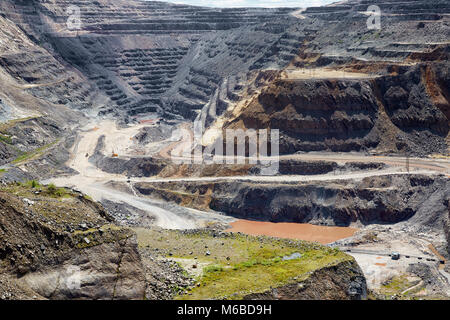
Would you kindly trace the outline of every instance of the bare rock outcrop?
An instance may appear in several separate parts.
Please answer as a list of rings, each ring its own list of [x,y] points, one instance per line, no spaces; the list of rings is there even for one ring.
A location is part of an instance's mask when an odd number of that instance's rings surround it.
[[[326,225],[348,226],[354,223],[366,225],[374,223],[389,224],[408,220],[420,226],[442,231],[444,217],[447,213],[443,207],[450,189],[448,180],[443,177],[431,177],[419,175],[383,175],[356,180],[344,180],[292,183],[268,183],[223,181],[211,182],[178,182],[136,183],[135,188],[142,194],[189,206],[207,208],[239,218],[283,222],[296,222]]]
[[[144,299],[146,285],[144,271],[137,248],[136,235],[129,229],[117,227],[108,223],[109,216],[96,204],[86,199],[82,195],[72,194],[62,203],[55,199],[30,194],[27,198],[15,196],[8,192],[1,191],[0,196],[1,209],[0,216],[0,227],[1,240],[0,245],[1,271],[13,288],[22,288],[22,292],[27,292],[26,298],[40,297],[50,299]],[[16,294],[18,290],[11,290],[11,294]]]
[[[325,267],[317,270],[310,274],[307,279],[301,282],[291,284],[281,287],[272,289],[266,292],[247,295],[244,299],[261,300],[271,300],[275,299],[280,300],[359,300],[367,298],[367,287],[366,280],[358,264],[353,260],[339,263],[335,265]]]
[[[335,79],[285,79],[277,80],[252,99],[239,115],[228,122],[224,128],[239,128],[256,129],[267,128],[280,130],[280,152],[287,154],[303,151],[330,151],[341,152],[374,150],[384,153],[399,153],[407,152],[423,156],[432,153],[445,153],[447,149],[446,139],[450,131],[448,113],[449,103],[445,96],[446,86],[441,83],[448,83],[447,74],[440,67],[423,65],[413,68],[400,70],[398,75],[381,76],[373,79]],[[435,76],[440,69],[440,80]]]
[[[450,201],[448,198],[446,201],[448,211],[447,214],[444,219],[444,231],[446,236],[447,242],[447,249],[449,256],[450,254]]]

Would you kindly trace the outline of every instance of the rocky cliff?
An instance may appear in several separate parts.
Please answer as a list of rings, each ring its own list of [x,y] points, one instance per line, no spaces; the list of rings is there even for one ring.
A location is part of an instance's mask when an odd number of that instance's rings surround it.
[[[28,299],[39,297],[51,299],[143,299],[146,287],[144,269],[138,252],[135,234],[131,230],[112,225],[106,212],[97,204],[79,194],[62,189],[56,190],[40,187],[33,188],[17,185],[2,186],[0,193],[0,232],[1,236],[0,255],[2,278],[16,288],[8,291],[8,286],[0,286],[0,297],[10,298],[19,292],[25,292]]]
[[[308,9],[302,13],[304,19],[286,31],[286,35],[303,34],[306,38],[298,43],[296,54],[278,76],[262,85],[253,85],[251,90],[246,91],[238,108],[232,113],[225,113],[226,121],[223,128],[266,128],[279,129],[281,134],[280,149],[281,153],[291,153],[299,151],[369,151],[381,153],[410,153],[421,155],[436,153],[448,153],[449,125],[449,42],[442,34],[448,34],[449,3],[437,1],[432,5],[424,1],[408,1],[402,4],[380,1],[369,4],[363,1],[351,1],[344,4]],[[381,30],[369,30],[366,25],[368,17],[364,12],[373,3],[381,8]]]
[[[247,295],[244,299],[257,300],[342,300],[356,300],[367,299],[367,284],[360,268],[356,262],[351,260],[338,263],[335,265],[325,267],[314,272],[304,281],[287,285],[282,287],[272,289],[265,292]]]
[[[27,76],[24,81],[35,84],[45,75],[47,79],[59,79],[75,69],[78,74],[74,78],[49,88],[36,88],[34,93],[41,96],[57,92],[60,103],[84,109],[91,104],[100,114],[111,113],[122,116],[158,111],[167,108],[165,94],[170,89],[180,92],[179,106],[174,106],[175,113],[188,115],[194,110],[186,110],[187,105],[197,109],[202,103],[206,103],[213,88],[218,85],[222,78],[244,66],[247,57],[241,56],[245,45],[261,46],[265,49],[265,37],[274,42],[275,37],[271,35],[279,24],[287,25],[285,20],[294,9],[217,9],[179,5],[153,1],[81,1],[69,2],[61,0],[48,1],[35,0],[31,1],[3,1],[0,7],[3,17],[19,26],[31,40],[47,49],[38,61],[37,55],[30,52],[22,54],[30,60],[26,63],[20,62],[18,53],[3,58],[3,64],[19,75],[25,75],[32,66],[46,66],[41,75]],[[232,70],[221,72],[217,70],[206,71],[206,67],[198,64],[202,57],[194,57],[200,51],[211,58],[225,49],[218,46],[224,36],[230,37],[229,45],[237,48],[227,53],[235,60]],[[253,25],[267,25],[261,29],[260,35],[249,43],[234,43],[239,33],[227,31],[241,28],[245,31]],[[76,6],[80,11],[80,29],[74,31],[67,28],[69,6]],[[189,78],[194,78],[193,84],[186,87],[183,83]],[[253,56],[259,48],[254,48],[249,60],[255,61]],[[79,82],[80,77],[85,81],[84,85]],[[218,66],[218,57],[213,62]],[[62,100],[62,93],[68,97]],[[207,46],[197,45],[198,41]]]
[[[365,225],[374,223],[390,224],[417,218],[416,225],[427,226],[442,231],[445,209],[443,205],[447,199],[448,181],[443,177],[430,177],[418,175],[385,175],[366,178],[359,181],[347,180],[281,183],[233,182],[220,181],[214,182],[182,182],[138,183],[135,187],[142,194],[197,208],[207,208],[240,218],[282,222],[296,222],[329,225],[348,226],[354,223]],[[434,207],[426,202],[432,196]]]
[[[448,211],[447,214],[444,219],[444,232],[446,236],[447,242],[447,250],[450,256],[450,202],[448,199],[446,202]]]
[[[430,94],[430,87],[434,87],[440,93],[445,91],[448,85],[440,86],[440,83],[449,83],[448,66],[439,64],[432,66],[419,66],[401,69],[398,74],[382,76],[371,79],[348,79],[344,76],[339,79],[306,79],[302,80],[284,79],[276,81],[261,92],[245,107],[240,115],[226,124],[227,128],[246,128],[259,129],[263,128],[280,129],[280,152],[287,154],[303,151],[321,151],[325,150],[342,152],[370,150],[377,150],[381,152],[409,152],[423,155],[435,152],[443,153],[447,151],[446,139],[449,133],[448,102],[445,98],[441,104]],[[436,80],[437,71],[440,78]],[[427,139],[427,144],[422,143]]]
[[[41,105],[39,114],[48,114],[60,124],[78,118],[67,110],[82,110],[91,115],[112,115],[126,123],[153,113],[166,118],[200,119],[208,128],[221,115],[225,117],[224,128],[251,127],[282,129],[281,151],[286,153],[317,150],[428,154],[448,152],[449,122],[449,91],[448,40],[444,35],[448,33],[449,4],[444,1],[408,1],[403,4],[377,0],[382,11],[381,30],[367,29],[367,2],[351,1],[344,4],[308,9],[299,16],[294,9],[217,9],[170,4],[152,1],[77,1],[69,3],[80,8],[80,28],[74,31],[67,28],[69,2],[61,0],[4,1],[0,4],[3,50],[0,57],[0,68],[7,87],[0,93],[3,117],[16,118],[20,114],[33,115],[37,105]],[[253,82],[261,71],[275,70],[274,74],[255,87]],[[14,158],[14,152],[7,145],[2,152],[4,158]],[[240,106],[232,115],[226,112]]]

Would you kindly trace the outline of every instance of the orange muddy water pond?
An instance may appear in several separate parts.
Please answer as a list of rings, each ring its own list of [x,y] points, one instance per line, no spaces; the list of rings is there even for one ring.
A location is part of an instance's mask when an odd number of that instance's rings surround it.
[[[231,228],[226,230],[228,232],[239,232],[251,235],[262,235],[274,237],[304,240],[326,244],[352,236],[359,229],[348,227],[341,227],[319,226],[310,224],[298,223],[277,223],[256,221],[244,220],[237,220],[237,221],[230,223]]]

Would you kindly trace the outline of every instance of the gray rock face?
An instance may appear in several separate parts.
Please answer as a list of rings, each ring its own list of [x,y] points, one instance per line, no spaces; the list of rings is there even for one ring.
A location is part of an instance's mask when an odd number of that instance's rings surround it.
[[[286,300],[359,300],[367,298],[367,286],[365,278],[358,264],[354,261],[346,261],[333,266],[327,267],[314,272],[304,281],[298,283],[294,283],[262,293],[257,293],[248,295],[243,299],[269,300],[273,299]]]
[[[46,200],[42,198],[35,200],[33,205],[26,204],[16,197],[0,192],[1,211],[0,216],[0,234],[2,239],[0,243],[1,273],[22,290],[29,293],[28,299],[33,295],[49,299],[144,299],[146,286],[144,269],[138,252],[135,234],[129,229],[107,225],[99,206],[87,200],[73,199],[71,204],[74,209],[69,214],[49,200],[47,208],[57,218],[58,224],[49,216],[42,215],[38,209]],[[65,231],[76,227],[71,226],[74,219],[83,219],[77,225],[87,224],[91,229],[82,228],[74,231]]]
[[[374,1],[383,11],[383,28],[380,32],[366,29],[367,16],[361,13],[367,10],[368,3],[359,0],[327,7],[307,9],[303,14],[304,19],[294,18],[293,9],[215,9],[146,1],[114,1],[108,0],[75,2],[81,11],[81,31],[65,31],[67,1],[46,1],[37,0],[18,2],[4,0],[0,7],[8,27],[20,27],[30,43],[2,56],[0,66],[25,85],[32,85],[27,92],[30,96],[75,109],[90,110],[92,114],[113,115],[128,123],[141,114],[157,113],[158,117],[195,119],[201,112],[212,111],[221,116],[231,103],[248,98],[244,93],[247,84],[261,70],[281,70],[288,66],[301,68],[330,67],[381,75],[377,80],[325,79],[304,81],[289,89],[285,83],[276,83],[276,88],[284,88],[283,92],[269,91],[258,97],[268,119],[257,119],[244,114],[240,119],[250,127],[254,124],[282,130],[281,152],[322,150],[347,151],[378,149],[382,152],[412,152],[418,155],[447,152],[449,106],[448,47],[445,36],[448,32],[447,17],[443,14],[450,10],[448,2],[439,0],[427,1],[412,1],[406,5],[387,1]],[[202,115],[204,123],[210,125],[215,117]],[[251,116],[258,114],[254,109],[249,108]],[[6,156],[12,150],[4,150]]]
[[[447,181],[417,176],[410,178],[392,176],[394,177],[365,178],[361,183],[349,182],[343,185],[336,183],[320,183],[295,186],[260,186],[253,184],[233,185],[231,198],[224,185],[216,187],[210,208],[239,217],[248,218],[258,217],[273,221],[291,221],[346,226],[353,222],[359,222],[363,224],[380,223],[394,223],[406,220],[417,214],[424,202],[433,192],[442,188],[446,191],[450,188]],[[438,210],[436,214],[440,219],[434,219],[442,221],[442,211]],[[442,194],[440,199],[435,199],[436,203],[445,201]],[[395,185],[396,190],[394,193],[390,188]]]
[[[435,290],[439,290],[446,291],[446,284],[445,286],[446,280],[442,281],[443,275],[440,274],[438,270],[432,268],[428,265],[424,263],[414,263],[409,265],[407,271],[417,276],[423,280],[425,287],[429,288],[434,291]]]
[[[78,37],[75,33],[66,30],[67,13],[67,1],[59,0],[50,2],[39,0],[20,2],[6,0],[0,6],[0,12],[21,27],[32,40],[51,46],[53,53],[81,71],[86,84],[79,83],[77,79],[68,79],[64,85],[55,84],[52,88],[44,87],[33,88],[33,94],[76,108],[87,108],[89,104],[97,105],[101,114],[130,115],[158,111],[167,112],[167,117],[173,112],[190,117],[209,100],[211,92],[217,87],[223,78],[239,71],[247,70],[271,45],[294,18],[288,14],[295,9],[286,8],[274,9],[243,8],[229,9],[218,9],[180,5],[150,1],[119,1],[103,0],[95,2],[83,1],[72,3],[80,8],[82,36]],[[0,60],[0,65],[6,66],[16,74],[26,76],[26,82],[38,82],[41,75],[24,72],[38,62],[30,60],[21,65],[19,55],[9,55]],[[42,70],[48,80],[64,76],[64,72],[57,72],[58,62],[42,54],[48,68]],[[223,49],[233,51],[228,58],[229,63],[224,63]],[[247,32],[250,27],[249,36],[239,39],[242,32]],[[192,79],[192,84],[185,86],[185,82]],[[200,64],[206,57],[208,62]],[[101,98],[94,97],[98,92]],[[65,30],[62,34],[56,30]]]
[[[104,151],[104,142],[105,136],[101,136],[98,141],[94,154],[89,159],[95,166],[106,172],[111,173],[123,174],[129,176],[145,177],[158,175],[169,163],[167,160],[154,158],[141,158],[121,159],[121,158],[105,156]]]
[[[449,199],[446,200],[447,208],[447,215],[445,215],[444,222],[444,230],[447,240],[447,250],[450,257],[450,203]]]
[[[448,83],[448,75],[445,71],[446,66],[432,66],[416,67],[400,71],[398,75],[381,76],[375,79],[302,79],[295,80],[285,79],[276,81],[264,89],[247,107],[238,118],[228,125],[231,129],[234,123],[242,122],[242,126],[249,129],[271,128],[280,130],[280,153],[289,154],[301,151],[328,151],[341,152],[375,150],[395,152],[408,152],[421,156],[436,152],[444,154],[447,150],[446,139],[450,129],[448,116],[449,105],[447,100],[437,101],[430,92],[430,87],[439,87],[439,83]],[[437,74],[439,68],[441,80],[423,80],[428,74]],[[446,90],[444,84],[441,89],[435,88],[438,92]]]
[[[297,222],[343,226],[347,226],[353,223],[370,224],[375,223],[395,223],[406,220],[418,226],[426,227],[441,231],[446,212],[443,206],[447,198],[450,187],[448,182],[445,178],[416,175],[389,175],[383,176],[366,178],[360,181],[348,180],[285,184],[280,183],[274,184],[243,182],[219,182],[213,183],[189,182],[151,183],[153,184],[139,183],[134,186],[142,194],[180,203],[191,194],[201,198],[209,204],[209,208],[235,217],[280,222]],[[185,194],[185,198],[179,196],[179,192]]]
[[[112,243],[105,243],[86,249],[74,254],[70,259],[66,260],[60,265],[42,268],[39,271],[28,273],[19,280],[42,296],[51,299],[128,299],[144,299],[145,295],[146,282],[141,260],[137,250],[137,240],[133,237]]]

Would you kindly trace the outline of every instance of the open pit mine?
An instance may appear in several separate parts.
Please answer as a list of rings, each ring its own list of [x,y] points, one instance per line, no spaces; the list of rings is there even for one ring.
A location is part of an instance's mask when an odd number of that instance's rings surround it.
[[[335,300],[450,299],[450,18],[450,0],[347,0],[309,8],[217,8],[138,0],[0,0],[0,300],[92,299],[183,300],[226,299]]]

